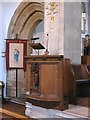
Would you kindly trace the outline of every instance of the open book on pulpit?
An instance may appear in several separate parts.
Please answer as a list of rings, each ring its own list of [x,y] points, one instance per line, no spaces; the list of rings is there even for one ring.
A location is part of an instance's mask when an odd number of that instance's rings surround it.
[[[40,43],[31,43],[29,44],[33,49],[37,49],[38,51],[38,56],[39,54],[39,50],[41,49],[45,49],[45,47]]]
[[[35,38],[31,38],[31,39],[33,42],[29,44],[33,49],[38,50],[38,56],[39,54],[39,50],[41,49],[45,49],[45,47],[39,42],[34,42],[40,38],[38,37],[33,37]]]

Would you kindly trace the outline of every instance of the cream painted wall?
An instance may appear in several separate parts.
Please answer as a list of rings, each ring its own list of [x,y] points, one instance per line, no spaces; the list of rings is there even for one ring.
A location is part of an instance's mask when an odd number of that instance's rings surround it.
[[[2,55],[5,55],[1,53],[5,51],[5,45],[6,47],[5,42],[5,40],[3,40],[7,38],[7,34],[10,21],[12,16],[16,9],[19,4],[19,2],[13,2],[5,1],[7,2],[4,1],[2,2],[0,2],[0,25],[1,23],[0,31],[0,44],[1,42],[0,47],[0,81],[2,81],[3,80],[6,87],[6,72],[7,74],[6,69],[6,63],[5,65],[6,60],[4,56],[3,58]],[[5,90],[5,96],[6,94],[6,88]]]

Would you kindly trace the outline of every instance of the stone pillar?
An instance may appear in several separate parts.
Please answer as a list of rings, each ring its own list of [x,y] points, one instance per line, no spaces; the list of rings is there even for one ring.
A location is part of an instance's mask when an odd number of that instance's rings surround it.
[[[56,55],[60,54],[63,54],[64,50],[63,52],[63,41],[64,37],[63,39],[64,35],[64,13],[63,15],[64,11],[64,4],[62,3],[57,2],[53,3],[54,2],[49,3],[51,2],[46,2],[45,5],[45,14],[44,21],[45,25],[44,23],[45,27],[44,25],[45,31],[44,29],[45,33],[45,43],[46,49],[48,46],[49,54],[58,54]],[[47,35],[48,33],[48,37]]]
[[[45,2],[45,17],[44,21],[45,35],[45,46],[48,47],[49,54],[54,55],[64,55],[65,58],[70,58],[72,63],[75,64],[80,64],[81,62],[81,3],[77,2]],[[48,40],[48,44],[47,46],[47,42]],[[47,35],[48,33],[48,37]]]
[[[90,3],[88,3],[88,32],[90,35]]]
[[[64,55],[66,59],[67,57],[70,58],[73,64],[80,64],[81,62],[81,4],[78,2],[65,2],[64,7],[64,29],[65,27],[64,32]]]

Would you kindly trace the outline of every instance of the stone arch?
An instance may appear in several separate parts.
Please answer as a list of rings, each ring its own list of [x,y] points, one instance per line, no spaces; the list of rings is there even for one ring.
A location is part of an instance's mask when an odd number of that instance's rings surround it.
[[[18,35],[18,37],[21,38],[26,39],[30,39],[30,37],[32,34],[32,33],[37,25],[38,24],[42,21],[43,21],[44,17],[44,3],[38,2],[21,2],[17,9],[16,10],[13,16],[12,17],[8,30],[8,38],[14,38],[17,33]]]
[[[16,10],[13,16],[12,17],[8,30],[8,38],[15,38],[16,34],[18,34],[18,37],[24,39],[28,39],[30,40],[32,36],[32,34],[37,25],[42,21],[43,21],[44,17],[44,3],[40,2],[21,2],[17,9]],[[28,54],[30,54],[30,50],[31,51],[29,46],[27,42],[27,47]],[[30,42],[29,40],[28,42]]]
[[[38,2],[21,2],[14,13],[11,19],[8,30],[7,37],[12,39],[15,38],[16,34],[18,34],[18,37],[22,39],[29,39],[29,41],[28,41],[29,43],[31,39],[30,39],[32,36],[32,34],[38,24],[42,21],[43,21],[44,17],[44,3]],[[20,69],[18,72],[19,76],[20,76],[18,82],[18,95],[20,95],[25,94],[23,93],[27,91],[25,91],[26,89],[26,78],[21,76],[24,76],[24,72]],[[14,79],[15,74],[15,70],[12,71],[14,72],[10,71],[9,70],[9,74],[13,77],[10,78],[13,78],[8,81],[8,77],[7,79],[7,83],[8,83],[7,87],[7,91],[9,91],[9,87],[8,86],[12,85],[11,92],[12,90],[15,95],[14,85],[13,87],[13,82],[16,82],[11,80]],[[27,54],[30,54],[30,47],[27,42],[28,49],[27,50]],[[13,94],[10,95],[13,96]],[[9,95],[8,93],[7,96]]]

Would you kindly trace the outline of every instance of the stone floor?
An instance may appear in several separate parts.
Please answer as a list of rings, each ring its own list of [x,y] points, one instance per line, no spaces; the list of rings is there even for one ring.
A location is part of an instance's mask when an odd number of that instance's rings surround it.
[[[63,111],[58,110],[54,109],[46,109],[41,107],[35,106],[30,103],[26,102],[26,108],[25,112],[26,116],[33,118],[57,118],[62,119],[60,118],[65,119],[63,118],[68,119],[72,119],[70,120],[75,119],[82,120],[90,118],[89,117],[88,108],[80,106],[73,105],[69,105],[69,108]]]
[[[55,116],[56,114],[56,118],[68,118],[69,120],[69,117],[73,119],[74,118],[78,118],[78,120],[81,120],[85,118],[85,119],[90,117],[89,114],[90,109],[89,107],[81,106],[69,105],[69,109],[62,111],[50,109],[51,110],[47,109],[49,110],[40,107],[40,108],[36,106],[33,106],[33,108],[31,116],[30,115],[29,113],[29,115],[25,115],[26,106],[24,105],[26,105],[25,100],[25,98],[20,100],[20,98],[16,99],[18,98],[14,98],[10,99],[8,98],[7,100],[3,102],[2,107],[0,110],[1,114],[2,112],[1,117],[4,118],[9,118],[9,120],[14,120],[15,117],[15,119],[16,120],[16,118],[19,118],[21,120],[24,118],[24,120],[31,120],[31,118],[29,117],[35,118],[39,119],[40,117],[40,115],[44,115],[44,119],[47,115],[48,112],[50,114],[48,114],[50,118],[53,118],[53,114]],[[3,110],[3,111],[1,110],[2,108]]]
[[[90,116],[89,117],[90,111],[89,112],[90,108],[82,106],[70,105],[69,104],[69,109],[64,110],[65,113],[69,113],[74,114],[78,116],[78,115],[84,118],[89,118]]]

